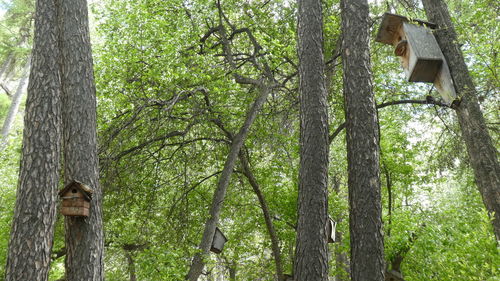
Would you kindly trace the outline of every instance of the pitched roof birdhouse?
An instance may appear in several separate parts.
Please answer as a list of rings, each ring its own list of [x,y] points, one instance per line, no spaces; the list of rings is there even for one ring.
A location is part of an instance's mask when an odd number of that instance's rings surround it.
[[[328,238],[327,236],[328,242],[329,243],[334,243],[335,241],[336,223],[337,222],[333,221],[330,217],[328,217],[327,226],[327,232]]]
[[[394,46],[395,50],[395,55],[399,57],[406,76],[409,82],[433,82],[445,101],[450,104],[456,97],[456,95],[446,61],[438,44],[432,32],[437,26],[432,23],[420,20],[413,20],[406,17],[385,12],[375,41]]]
[[[80,216],[87,217],[89,214],[90,203],[92,199],[92,195],[93,191],[90,187],[80,182],[74,180],[63,188],[59,193],[60,198],[61,196],[62,202],[61,213],[66,216]]]
[[[210,250],[215,253],[218,254],[222,252],[224,245],[227,241],[228,240],[220,230],[218,227],[216,227],[212,243],[211,248]]]

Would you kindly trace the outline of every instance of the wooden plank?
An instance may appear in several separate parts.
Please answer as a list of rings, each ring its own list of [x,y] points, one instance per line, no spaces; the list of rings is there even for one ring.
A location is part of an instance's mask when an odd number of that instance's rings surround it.
[[[80,200],[71,200],[67,199],[62,201],[62,206],[65,207],[81,207],[90,208],[90,204],[89,202],[82,199]]]
[[[390,13],[384,13],[383,18],[378,31],[375,41],[391,45],[393,45],[395,41],[400,41],[396,38],[397,31],[404,22],[412,22],[418,25],[426,26],[433,29],[437,27],[435,24],[425,21],[417,19],[413,19],[403,16]]]
[[[87,217],[89,214],[89,210],[88,208],[78,207],[62,207],[61,209],[61,213],[66,216],[83,216]]]
[[[449,68],[443,55],[444,62],[434,82],[434,86],[438,91],[445,102],[449,105],[451,105],[453,101],[457,100],[457,96],[453,82]]]

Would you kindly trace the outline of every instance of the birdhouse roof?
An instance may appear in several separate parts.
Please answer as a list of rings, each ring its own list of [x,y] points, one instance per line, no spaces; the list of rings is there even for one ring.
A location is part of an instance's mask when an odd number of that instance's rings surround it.
[[[392,45],[394,37],[397,33],[397,31],[403,22],[408,22],[413,23],[427,27],[432,29],[436,29],[437,25],[433,23],[417,19],[413,19],[403,16],[390,13],[384,13],[383,18],[378,31],[375,41],[387,44]]]
[[[77,189],[84,195],[86,199],[90,201],[92,197],[93,191],[93,189],[87,185],[75,180],[72,181],[72,182],[66,185],[63,189],[58,192],[59,196],[62,196],[68,191],[72,188],[76,188]]]

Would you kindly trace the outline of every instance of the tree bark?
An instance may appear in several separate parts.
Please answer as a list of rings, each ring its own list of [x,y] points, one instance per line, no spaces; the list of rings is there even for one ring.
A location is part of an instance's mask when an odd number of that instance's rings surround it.
[[[271,215],[266,201],[262,193],[258,183],[250,168],[249,162],[246,156],[243,151],[240,151],[239,158],[243,169],[243,173],[247,178],[254,191],[258,198],[261,207],[266,225],[271,241],[273,256],[275,261],[276,269],[277,276],[279,281],[283,281],[284,278],[281,255],[278,237],[273,224]]]
[[[298,0],[298,45],[299,67],[300,117],[301,126],[300,131],[300,157],[298,203],[298,218],[294,268],[294,280],[328,280],[328,253],[326,227],[328,216],[328,158],[329,152],[328,131],[327,94],[325,86],[323,49],[322,18],[322,9],[320,0]]]
[[[351,280],[356,281],[384,281],[384,261],[382,223],[379,159],[379,136],[377,115],[373,92],[369,44],[370,27],[369,8],[367,0],[342,0],[341,4],[343,43],[342,57],[344,74],[343,78],[346,115],[348,166],[348,181],[350,218],[351,270]]]
[[[220,213],[228,185],[240,150],[249,132],[249,130],[262,106],[266,100],[271,88],[264,85],[261,85],[259,95],[248,112],[244,123],[237,134],[234,138],[222,172],[215,190],[210,211],[209,216],[206,222],[204,231],[200,245],[200,252],[194,256],[190,269],[186,278],[191,281],[197,281],[205,265],[205,260],[209,255],[209,254],[215,230],[219,220]]]
[[[57,37],[57,13],[56,2],[52,0],[36,1],[34,44],[32,52],[32,67],[29,81],[26,108],[21,166],[13,221],[9,245],[5,277],[6,281],[31,280],[43,281],[48,279],[48,273],[51,258],[50,253],[53,242],[54,226],[56,219],[57,187],[59,180],[60,140],[61,136],[60,97],[59,56]]]
[[[87,0],[76,0],[72,1],[61,1],[59,8],[60,47],[62,59],[60,64],[62,77],[63,101],[63,111],[64,178],[67,185],[74,180],[82,182],[93,189],[92,199],[88,217],[65,217],[65,239],[67,252],[65,261],[66,277],[68,281],[83,280],[103,280],[103,233],[101,203],[102,199],[102,193],[99,184],[97,147],[96,126],[96,96],[93,72],[93,65],[89,33],[87,4]]]
[[[498,159],[498,152],[494,146],[490,135],[487,129],[483,115],[480,108],[475,87],[464,60],[448,10],[446,3],[441,0],[423,0],[423,5],[429,20],[437,24],[438,28],[435,33],[436,38],[447,61],[460,102],[456,109],[463,139],[466,145],[471,165],[474,171],[475,180],[487,210],[492,218],[493,228],[497,241],[500,241],[500,167]]]
[[[2,134],[3,142],[5,143],[13,124],[21,103],[25,88],[25,86],[29,76],[30,60],[29,58],[28,61],[24,69],[16,91],[14,95],[7,115],[2,128]]]
[[[133,258],[132,253],[129,251],[125,251],[125,254],[127,259],[129,275],[130,281],[137,281],[136,271],[135,262]]]

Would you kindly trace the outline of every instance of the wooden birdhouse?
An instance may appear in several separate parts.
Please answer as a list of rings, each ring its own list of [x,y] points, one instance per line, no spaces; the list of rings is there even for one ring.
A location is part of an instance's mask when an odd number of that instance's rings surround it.
[[[222,252],[224,245],[227,241],[227,239],[217,226],[216,227],[212,243],[211,248],[210,250],[215,253],[218,254]]]
[[[432,30],[436,28],[436,24],[420,20],[415,20],[402,16],[389,13],[385,13],[376,38],[376,42],[392,45],[395,49],[394,54],[399,57],[406,76],[409,82],[433,82],[445,101],[450,104],[456,99],[456,95],[446,61],[437,41],[434,36]]]
[[[62,200],[61,213],[66,216],[81,216],[85,217],[89,216],[89,212],[90,204],[92,197],[93,190],[89,186],[77,181],[73,181],[66,186],[58,193]]]
[[[284,274],[284,277],[285,281],[294,281],[294,279],[293,275],[288,274]]]
[[[335,241],[336,223],[336,222],[329,217],[328,216],[327,227],[327,232],[328,238],[327,236],[328,242],[329,243],[334,243]]]

